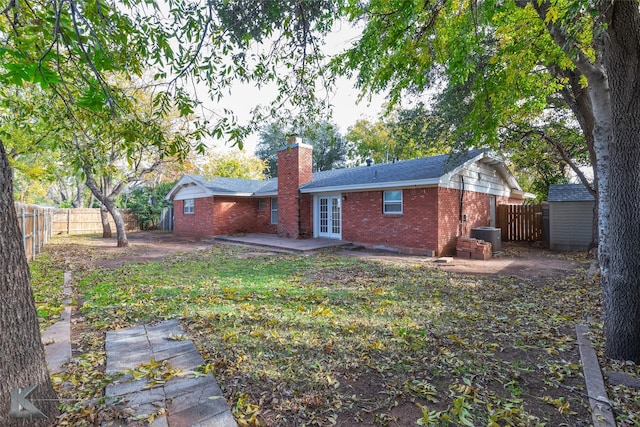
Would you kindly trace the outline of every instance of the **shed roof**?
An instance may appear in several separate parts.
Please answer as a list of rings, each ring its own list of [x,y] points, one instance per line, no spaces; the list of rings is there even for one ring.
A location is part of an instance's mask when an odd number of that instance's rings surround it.
[[[549,186],[548,202],[565,202],[588,201],[593,201],[595,200],[594,196],[590,193],[584,185],[580,184],[554,184]]]

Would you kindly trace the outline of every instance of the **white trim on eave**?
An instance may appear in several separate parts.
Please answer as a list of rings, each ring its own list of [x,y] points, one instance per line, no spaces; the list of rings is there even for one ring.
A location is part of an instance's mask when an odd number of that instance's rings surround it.
[[[218,196],[237,197],[262,197],[262,195],[256,195],[256,193],[246,192],[235,192],[213,191],[209,188],[203,185],[191,176],[183,176],[174,186],[165,197],[165,200],[176,200],[175,198],[182,189],[190,187],[197,187],[201,190],[202,194],[194,198],[202,198]],[[266,193],[264,197],[270,197]]]
[[[452,177],[459,173],[464,169],[477,162],[485,163],[493,167],[501,174],[503,179],[507,182],[512,193],[520,193],[525,194],[514,176],[509,170],[503,160],[488,153],[483,152],[472,158],[445,174],[441,178],[441,184],[445,185],[450,182]]]
[[[304,188],[300,189],[300,193],[310,193],[308,194],[323,193],[361,191],[394,188],[421,187],[432,186],[438,185],[440,182],[439,178],[432,178],[434,179],[403,181],[393,181],[381,183],[369,183],[353,185],[347,185],[324,187],[309,188],[309,189]]]
[[[199,187],[207,196],[212,196],[214,195],[210,190],[194,179],[190,176],[183,176],[174,186],[165,197],[165,200],[174,200],[175,196],[184,188],[194,186]]]

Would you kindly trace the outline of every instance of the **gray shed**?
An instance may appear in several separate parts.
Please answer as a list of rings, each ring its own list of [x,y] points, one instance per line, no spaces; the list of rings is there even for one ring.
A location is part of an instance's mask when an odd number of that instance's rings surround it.
[[[559,251],[582,250],[587,250],[592,237],[592,230],[593,212],[595,200],[589,191],[581,184],[550,185],[548,198],[549,208],[549,246],[551,250]]]

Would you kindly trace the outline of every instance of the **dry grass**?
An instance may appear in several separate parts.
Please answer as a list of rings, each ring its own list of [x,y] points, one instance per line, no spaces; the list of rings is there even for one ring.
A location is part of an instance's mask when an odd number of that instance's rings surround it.
[[[595,334],[602,333],[597,325],[600,313],[598,286],[586,280],[584,270],[569,271],[564,279],[462,276],[420,266],[393,265],[342,257],[328,252],[311,256],[265,254],[257,257],[259,251],[226,246],[170,255],[162,261],[127,264],[117,269],[93,269],[91,260],[100,260],[100,249],[93,249],[89,238],[65,239],[46,248],[52,259],[75,258],[75,292],[82,305],[76,331],[83,353],[64,375],[54,378],[64,396],[91,400],[68,406],[61,422],[82,423],[92,412],[97,419],[118,416],[99,399],[108,380],[98,369],[104,362],[103,331],[178,316],[206,360],[202,370],[216,375],[239,425],[478,425],[585,426],[591,423],[573,327],[588,317],[596,319]],[[637,423],[638,395],[624,389],[624,394],[613,391],[619,423]],[[626,370],[639,375],[634,365]],[[79,262],[80,253],[88,263]]]

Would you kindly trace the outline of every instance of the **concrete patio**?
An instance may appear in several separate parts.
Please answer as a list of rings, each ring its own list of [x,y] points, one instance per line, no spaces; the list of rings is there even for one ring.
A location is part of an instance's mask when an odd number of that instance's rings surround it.
[[[341,240],[322,238],[294,239],[280,237],[274,234],[252,233],[242,235],[233,235],[216,236],[215,240],[265,248],[276,250],[282,250],[296,252],[306,252],[333,247],[350,246],[351,242]]]

